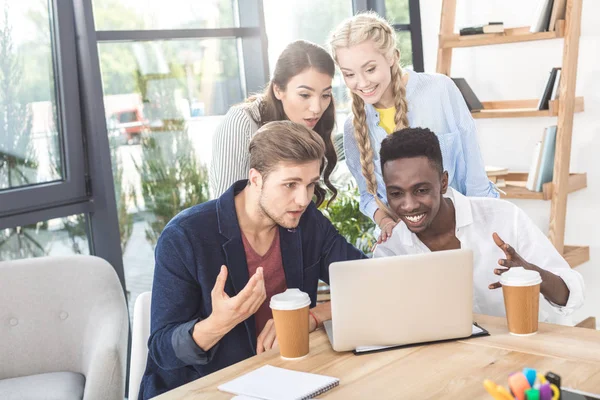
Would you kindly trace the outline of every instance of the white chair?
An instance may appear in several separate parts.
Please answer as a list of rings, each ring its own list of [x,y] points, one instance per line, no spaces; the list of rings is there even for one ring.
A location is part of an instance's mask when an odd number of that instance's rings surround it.
[[[37,399],[54,400],[122,400],[124,396],[127,354],[128,324],[128,314],[124,294],[116,273],[111,265],[104,260],[93,256],[69,256],[65,257],[46,257],[0,262],[0,399],[7,400]]]
[[[150,320],[151,292],[144,292],[137,297],[134,306],[131,351],[128,398],[131,400],[136,400],[138,396],[140,385],[146,366],[148,353],[148,349],[147,345],[150,333]]]

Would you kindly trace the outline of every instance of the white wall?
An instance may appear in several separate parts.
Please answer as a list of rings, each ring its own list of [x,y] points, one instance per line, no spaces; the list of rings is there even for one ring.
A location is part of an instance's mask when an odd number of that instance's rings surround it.
[[[576,268],[584,277],[586,284],[586,304],[572,316],[575,323],[591,315],[600,320],[600,177],[600,49],[600,32],[596,18],[600,13],[600,2],[596,0],[583,0],[583,8],[576,95],[585,97],[585,113],[575,114],[571,159],[571,172],[587,172],[588,188],[570,195],[568,199],[567,221],[565,243],[569,245],[590,245],[591,261]],[[552,40],[453,50],[452,77],[465,77],[481,101],[528,99],[539,98],[545,86],[551,67],[560,66],[562,62],[563,39]],[[545,126],[556,124],[556,118],[476,119],[480,144],[486,165],[505,166],[517,171],[528,171],[533,145],[540,140]],[[497,1],[457,0],[456,31],[461,27],[495,21],[503,21],[506,27],[530,26],[538,0],[507,0]],[[423,38],[425,68],[426,72],[435,72],[441,7],[441,0],[425,0],[420,2]],[[517,200],[516,204],[526,211],[544,232],[548,232],[550,202],[530,200]]]

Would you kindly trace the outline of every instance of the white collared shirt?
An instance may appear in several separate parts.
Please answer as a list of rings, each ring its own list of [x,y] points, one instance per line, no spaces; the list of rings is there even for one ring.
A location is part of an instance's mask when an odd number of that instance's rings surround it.
[[[492,235],[495,231],[507,243],[511,245],[526,261],[560,276],[567,286],[570,292],[567,304],[562,307],[554,304],[546,299],[540,302],[540,320],[561,323],[570,323],[564,317],[580,307],[584,301],[584,283],[581,274],[572,269],[547,238],[523,211],[512,203],[498,199],[478,197],[466,197],[450,187],[445,196],[453,201],[455,207],[456,223],[456,236],[461,243],[461,247],[471,249],[474,255],[473,288],[473,312],[486,315],[505,316],[503,297],[501,289],[490,290],[487,285],[499,281],[499,276],[494,274],[494,268],[503,268],[498,265],[498,260],[505,258],[504,252],[494,243]],[[400,221],[395,227],[391,236],[386,242],[377,246],[374,252],[374,257],[426,253],[431,251],[417,236],[408,229],[404,222]]]

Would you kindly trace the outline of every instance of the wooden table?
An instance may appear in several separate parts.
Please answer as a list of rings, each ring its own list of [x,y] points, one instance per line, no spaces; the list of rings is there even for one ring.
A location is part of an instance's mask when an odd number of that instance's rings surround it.
[[[333,351],[323,329],[313,332],[310,337],[310,353],[308,357],[297,361],[287,361],[280,358],[277,349],[251,358],[171,391],[156,398],[161,400],[186,399],[231,399],[233,395],[217,391],[218,386],[247,372],[267,364],[290,369],[328,375],[340,378],[340,386],[318,397],[324,399],[492,399],[482,386],[483,379],[488,378],[507,387],[507,374],[529,367],[545,372],[552,371],[562,376],[562,385],[593,393],[600,393],[600,331],[549,324],[541,324],[537,335],[529,337],[518,337],[508,334],[505,318],[477,315],[473,319],[490,332],[491,336],[356,356],[351,353],[337,353]]]

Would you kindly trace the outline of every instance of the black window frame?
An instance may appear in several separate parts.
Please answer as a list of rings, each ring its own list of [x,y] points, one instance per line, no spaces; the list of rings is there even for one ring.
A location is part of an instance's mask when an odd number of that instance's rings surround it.
[[[58,156],[60,160],[62,178],[56,181],[44,182],[4,189],[0,193],[0,229],[13,227],[17,221],[22,225],[64,216],[64,211],[76,213],[92,211],[93,205],[90,201],[86,184],[84,142],[81,132],[80,103],[76,54],[76,40],[73,19],[73,10],[65,1],[51,1],[49,6],[53,67],[58,142]]]

